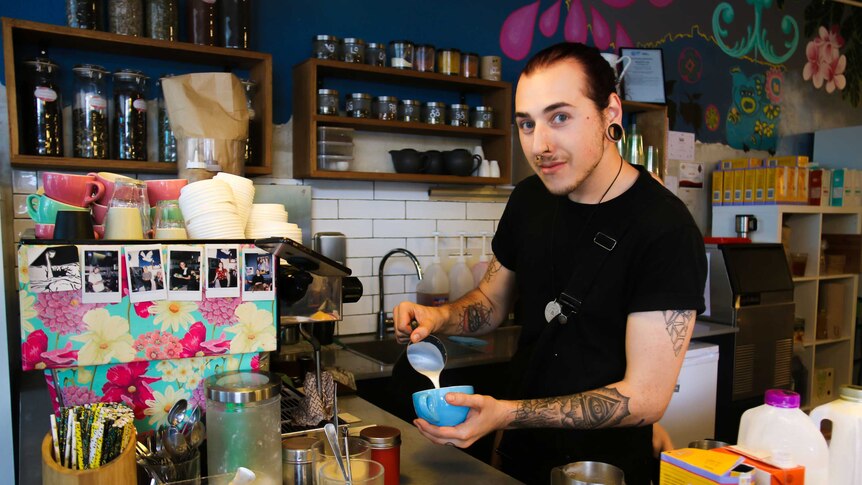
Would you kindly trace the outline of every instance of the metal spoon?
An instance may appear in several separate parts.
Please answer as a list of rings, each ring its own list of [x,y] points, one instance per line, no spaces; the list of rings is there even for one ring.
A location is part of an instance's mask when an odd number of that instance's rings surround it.
[[[324,432],[326,437],[333,452],[336,461],[340,469],[345,480],[348,484],[350,483],[349,478],[341,453],[341,448],[339,445],[338,434],[335,426],[331,423],[326,423],[324,426]]]
[[[170,427],[164,439],[165,447],[172,457],[176,459],[172,461],[178,462],[183,461],[184,457],[189,451],[189,447],[185,437],[176,427]]]
[[[188,405],[187,401],[184,399],[180,399],[172,406],[168,413],[167,421],[171,426],[179,428],[180,426],[187,418],[186,412]]]
[[[198,421],[199,422],[195,422],[189,434],[189,442],[191,450],[197,449],[201,444],[205,437],[206,433],[205,429],[204,424]]]

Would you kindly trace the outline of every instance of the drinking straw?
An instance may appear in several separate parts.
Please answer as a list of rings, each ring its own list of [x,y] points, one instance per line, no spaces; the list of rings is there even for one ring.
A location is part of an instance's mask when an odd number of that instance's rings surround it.
[[[52,442],[54,454],[54,458],[57,463],[61,463],[61,457],[59,449],[59,442],[56,418],[54,414],[50,414],[50,421],[52,436]]]
[[[81,424],[79,421],[74,421],[75,433],[74,437],[75,441],[74,446],[75,457],[76,457],[77,470],[84,470],[84,455],[82,447]]]
[[[74,410],[69,410],[66,428],[65,443],[65,455],[66,467],[73,468],[71,458],[72,460],[72,439],[73,433]]]

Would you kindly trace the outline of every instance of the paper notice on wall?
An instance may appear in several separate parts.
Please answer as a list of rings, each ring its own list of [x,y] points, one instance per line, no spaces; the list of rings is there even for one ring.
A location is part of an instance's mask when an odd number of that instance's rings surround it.
[[[691,162],[681,162],[679,168],[679,187],[696,188],[702,188],[704,179],[704,169],[703,164]]]
[[[695,157],[695,137],[694,133],[681,132],[675,131],[668,131],[668,138],[667,159],[671,160],[686,161],[694,161]]]

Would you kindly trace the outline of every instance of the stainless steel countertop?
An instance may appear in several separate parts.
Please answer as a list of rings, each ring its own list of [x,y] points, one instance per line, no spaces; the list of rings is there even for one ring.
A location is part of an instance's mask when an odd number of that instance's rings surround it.
[[[472,485],[485,484],[516,484],[520,482],[483,462],[456,448],[434,444],[419,433],[414,426],[379,408],[357,396],[339,396],[339,416],[346,411],[362,420],[349,426],[353,429],[373,425],[384,425],[398,428],[401,432],[402,443],[400,452],[401,460],[401,484],[426,484],[447,482],[457,484],[468,483]]]

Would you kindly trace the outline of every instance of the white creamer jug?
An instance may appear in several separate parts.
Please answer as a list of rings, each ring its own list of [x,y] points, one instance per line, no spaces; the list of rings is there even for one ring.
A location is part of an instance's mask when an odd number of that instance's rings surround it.
[[[846,385],[841,387],[839,394],[839,399],[815,408],[810,416],[818,430],[823,420],[832,420],[832,426],[831,441],[829,445],[830,454],[829,467],[829,477],[831,485],[862,485],[862,465],[859,461],[862,457],[862,387],[853,385]]]
[[[828,474],[829,451],[825,440],[819,430],[805,413],[799,409],[800,399],[799,394],[791,391],[770,388],[765,394],[765,404],[748,410],[743,413],[740,423],[738,445],[754,451],[767,452],[770,456],[768,461],[779,467],[788,468],[800,465],[805,466],[805,485],[827,485],[831,483]]]

